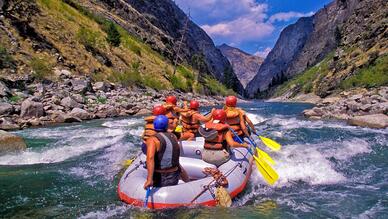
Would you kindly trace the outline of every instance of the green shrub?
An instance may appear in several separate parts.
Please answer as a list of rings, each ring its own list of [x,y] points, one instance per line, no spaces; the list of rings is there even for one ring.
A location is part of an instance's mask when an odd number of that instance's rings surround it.
[[[355,74],[342,81],[340,85],[342,89],[347,89],[355,87],[365,87],[367,88],[380,86],[384,85],[388,85],[388,55],[387,55],[380,57],[372,64],[368,66],[361,69]]]
[[[9,102],[10,102],[14,104],[20,102],[22,99],[22,97],[15,95],[16,96],[12,96],[9,98]]]
[[[107,40],[109,44],[115,47],[118,47],[120,45],[121,41],[121,36],[117,29],[115,24],[113,22],[109,22],[109,23],[106,33],[107,31],[107,36],[106,40]]]
[[[175,88],[173,89],[178,89],[183,91],[187,91],[188,89],[187,85],[183,79],[177,75],[172,75],[170,79],[170,81],[172,85]]]
[[[11,67],[15,64],[13,64],[14,61],[11,55],[8,53],[6,48],[0,45],[0,69]]]
[[[106,104],[107,102],[107,98],[102,96],[97,96],[96,101],[98,104]]]
[[[43,79],[49,76],[51,72],[51,65],[47,60],[34,57],[34,58],[31,59],[30,64],[31,67],[33,71],[33,76],[37,78],[38,79]]]
[[[212,77],[208,76],[206,76],[205,79],[205,86],[210,90],[211,94],[216,95],[223,95],[221,96],[233,95],[235,94],[233,90],[232,89],[228,89],[225,85],[222,84],[218,81]]]
[[[144,85],[151,88],[158,90],[162,90],[166,89],[166,86],[162,83],[155,77],[151,75],[147,75],[145,76],[144,76],[142,81],[143,85]]]
[[[98,48],[99,44],[99,35],[101,35],[97,32],[95,32],[84,27],[81,27],[78,32],[77,37],[79,42],[82,44],[87,48]]]
[[[189,70],[185,67],[181,65],[177,67],[177,71],[184,77],[187,79],[189,79],[194,80],[195,78],[195,77],[194,73]]]

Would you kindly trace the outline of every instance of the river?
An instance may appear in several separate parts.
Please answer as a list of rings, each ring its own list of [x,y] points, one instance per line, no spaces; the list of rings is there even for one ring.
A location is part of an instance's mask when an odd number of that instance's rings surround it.
[[[28,145],[28,151],[0,156],[0,218],[20,218],[24,217],[43,218],[53,217],[68,218],[115,218],[120,217],[147,218],[151,217],[166,218],[344,218],[388,218],[388,129],[378,130],[349,126],[342,122],[319,121],[308,121],[300,116],[302,111],[313,106],[307,104],[254,102],[242,106],[249,114],[261,134],[276,140],[284,146],[280,152],[268,152],[278,162],[274,167],[280,176],[279,181],[272,187],[267,186],[255,167],[246,190],[235,199],[231,208],[208,208],[204,207],[171,209],[162,211],[152,211],[128,206],[117,199],[117,185],[123,161],[136,154],[140,149],[139,144],[142,131],[142,118],[138,117],[91,121],[75,124],[21,130],[14,133],[24,137]]]

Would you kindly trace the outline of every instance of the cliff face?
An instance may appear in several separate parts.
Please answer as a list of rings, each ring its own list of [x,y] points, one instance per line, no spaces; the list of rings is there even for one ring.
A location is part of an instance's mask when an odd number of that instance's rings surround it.
[[[218,47],[226,58],[229,60],[233,67],[233,69],[237,77],[244,87],[251,81],[256,74],[260,66],[263,62],[264,59],[260,57],[249,54],[239,49],[229,46],[225,44],[223,44],[219,46]]]
[[[386,15],[387,2],[382,0],[336,0],[316,13],[316,14],[309,18],[302,18],[282,31],[281,35],[274,48],[263,63],[254,79],[247,85],[247,93],[252,97],[258,93],[267,90],[270,86],[273,78],[279,75],[289,79],[293,78],[297,75],[301,74],[317,64],[321,62],[327,67],[324,71],[320,69],[319,81],[304,91],[310,92],[313,91],[322,96],[328,95],[332,90],[337,89],[341,81],[354,74],[357,67],[351,71],[341,72],[346,68],[343,62],[349,62],[348,52],[360,49],[359,53],[368,53],[370,49],[377,45],[379,49],[377,56],[383,56],[386,51],[386,35],[384,38],[384,31],[386,31]],[[351,58],[356,61],[358,54]],[[346,64],[348,67],[351,63]]]
[[[229,62],[215,46],[210,37],[198,26],[189,19],[180,8],[176,6],[174,2],[170,0],[153,1],[149,0],[97,0],[93,1],[81,1],[82,4],[114,20],[131,33],[135,35],[148,44],[155,50],[173,62],[179,49],[179,62],[183,62],[193,67],[199,71],[201,77],[210,74],[218,80],[222,82],[229,87],[233,88],[237,91],[242,92],[243,90],[242,86],[235,75]],[[183,32],[185,33],[182,44],[181,42]]]

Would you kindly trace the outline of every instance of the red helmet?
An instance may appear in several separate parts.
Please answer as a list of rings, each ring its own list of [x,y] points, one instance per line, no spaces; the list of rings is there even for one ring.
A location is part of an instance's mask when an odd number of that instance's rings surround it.
[[[154,106],[153,111],[153,115],[156,116],[160,115],[164,115],[166,114],[166,110],[164,106],[160,105],[156,105],[158,106]]]
[[[236,107],[237,102],[237,98],[234,96],[228,96],[225,101],[226,106],[231,107]]]
[[[177,104],[177,100],[175,96],[168,96],[166,99],[166,103],[171,103],[169,104],[176,105]]]
[[[213,111],[212,116],[213,120],[219,120],[220,122],[224,122],[226,119],[226,112],[224,110],[220,109],[217,109]]]
[[[199,102],[195,100],[191,100],[190,103],[190,109],[197,110],[198,110],[200,106]]]

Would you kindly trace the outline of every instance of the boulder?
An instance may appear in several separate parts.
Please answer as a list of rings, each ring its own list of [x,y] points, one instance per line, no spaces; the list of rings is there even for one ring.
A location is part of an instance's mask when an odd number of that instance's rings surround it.
[[[91,114],[84,110],[79,108],[74,108],[68,115],[70,116],[79,118],[83,120],[87,120],[92,119],[92,118]]]
[[[141,116],[148,115],[152,113],[151,110],[144,108],[140,109],[136,114],[136,116]]]
[[[11,92],[9,88],[1,81],[0,82],[0,97],[6,97],[11,96]]]
[[[104,91],[104,92],[109,90],[110,86],[110,85],[105,82],[96,82],[93,87],[94,90],[99,91]]]
[[[11,104],[7,103],[0,103],[0,115],[6,115],[4,116],[12,114],[14,112],[14,108]]]
[[[80,104],[77,103],[73,98],[69,97],[66,97],[62,99],[60,105],[67,108],[71,109],[79,107],[77,108],[80,108]]]
[[[65,115],[64,118],[64,122],[66,123],[81,122],[83,121],[79,118],[68,115]]]
[[[4,130],[8,131],[21,129],[20,128],[20,126],[16,124],[9,118],[0,118],[0,130]]]
[[[324,99],[320,102],[325,105],[329,105],[337,103],[341,98],[339,97],[328,97]]]
[[[78,94],[75,94],[71,97],[77,102],[83,104],[85,103],[85,99],[82,95]]]
[[[25,141],[20,137],[16,135],[9,133],[0,130],[0,153],[9,152],[19,151],[24,150],[27,148]]]
[[[84,94],[88,91],[93,91],[91,82],[89,81],[91,80],[74,79],[75,80],[71,80],[71,84],[73,87],[73,91],[77,93],[81,93]]]
[[[354,125],[363,127],[376,128],[384,128],[388,127],[388,116],[383,114],[371,114],[373,115],[356,116],[352,118],[349,119],[348,122],[350,125]]]
[[[23,117],[39,117],[44,116],[44,109],[43,104],[39,102],[35,102],[29,99],[27,99],[23,101],[21,105],[21,112],[20,116]]]

